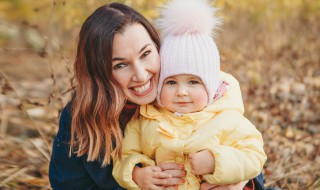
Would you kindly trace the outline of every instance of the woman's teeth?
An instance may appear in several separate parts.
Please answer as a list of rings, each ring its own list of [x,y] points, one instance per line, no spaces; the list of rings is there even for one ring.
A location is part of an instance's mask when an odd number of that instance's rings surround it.
[[[143,93],[144,92],[150,88],[150,79],[145,85],[135,88],[133,88],[134,91],[139,93]]]

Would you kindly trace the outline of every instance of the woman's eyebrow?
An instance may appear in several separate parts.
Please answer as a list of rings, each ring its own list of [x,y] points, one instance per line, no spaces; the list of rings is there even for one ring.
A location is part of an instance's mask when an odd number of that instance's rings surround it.
[[[112,62],[115,61],[123,61],[124,59],[125,58],[114,57],[113,59],[112,57]]]
[[[122,61],[126,59],[118,57],[117,57],[113,57],[115,58],[112,58],[112,62],[115,61]],[[140,54],[142,51],[150,45],[152,44],[146,44],[146,45],[142,47],[138,53]]]
[[[143,46],[139,52],[139,54],[147,47],[152,44],[145,44],[147,45]]]

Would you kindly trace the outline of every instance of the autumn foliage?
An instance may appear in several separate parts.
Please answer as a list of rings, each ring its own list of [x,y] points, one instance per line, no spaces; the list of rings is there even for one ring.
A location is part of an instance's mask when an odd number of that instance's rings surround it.
[[[215,4],[221,8],[219,13],[223,18],[224,24],[219,32],[217,43],[221,56],[221,63],[223,70],[234,75],[240,83],[246,110],[245,114],[263,134],[268,159],[263,171],[266,187],[277,187],[283,189],[320,189],[320,35],[320,2],[315,0],[248,0],[244,1],[216,0]],[[28,1],[26,0],[0,1],[0,140],[0,189],[51,189],[48,179],[48,167],[51,151],[51,143],[57,131],[60,111],[70,98],[68,91],[73,85],[72,72],[76,41],[79,28],[84,20],[94,9],[108,1],[89,0],[85,1],[79,0],[68,1],[56,0]],[[157,8],[164,0],[149,1],[145,0],[118,0],[137,9],[151,20],[158,16]]]

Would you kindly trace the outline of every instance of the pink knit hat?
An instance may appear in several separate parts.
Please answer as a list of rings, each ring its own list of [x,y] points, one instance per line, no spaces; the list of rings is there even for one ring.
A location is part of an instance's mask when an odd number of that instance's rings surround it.
[[[161,105],[160,95],[164,80],[171,76],[183,74],[189,74],[194,75],[200,78],[204,84],[208,93],[208,104],[212,102],[214,95],[217,90],[220,83],[220,58],[218,50],[213,38],[213,29],[220,24],[220,19],[214,16],[216,9],[209,5],[206,0],[173,0],[164,6],[161,10],[161,17],[157,22],[159,28],[161,32],[163,39],[160,51],[161,67],[158,89],[157,101]]]

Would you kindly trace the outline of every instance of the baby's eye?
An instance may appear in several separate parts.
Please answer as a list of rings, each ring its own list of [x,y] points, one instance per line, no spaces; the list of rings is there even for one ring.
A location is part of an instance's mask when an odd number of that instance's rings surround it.
[[[127,66],[126,65],[125,63],[118,63],[120,64],[116,64],[113,68],[115,70],[121,69]]]
[[[173,80],[169,80],[164,83],[166,84],[173,85],[177,83]]]
[[[193,80],[189,81],[189,84],[200,84],[201,82],[196,80]]]

